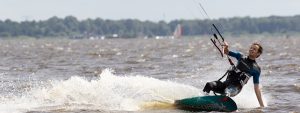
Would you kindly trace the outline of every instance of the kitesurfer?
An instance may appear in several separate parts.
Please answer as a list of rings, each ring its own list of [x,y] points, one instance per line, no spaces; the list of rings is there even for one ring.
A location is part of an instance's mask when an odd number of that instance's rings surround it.
[[[229,48],[228,43],[224,42],[224,53],[232,57],[236,58],[238,62],[236,66],[234,66],[226,72],[227,76],[226,80],[222,82],[223,81],[217,80],[219,81],[208,82],[205,86],[203,90],[204,92],[208,93],[211,91],[215,92],[213,93],[218,93],[222,95],[226,95],[231,97],[235,96],[240,92],[242,88],[247,82],[250,77],[253,77],[254,89],[257,98],[260,105],[260,107],[264,107],[264,103],[263,103],[261,91],[259,87],[259,81],[261,70],[261,69],[257,63],[256,60],[263,52],[263,50],[262,46],[258,43],[253,43],[250,48],[249,51],[248,56],[244,56],[244,55],[238,52],[229,51],[228,46]]]

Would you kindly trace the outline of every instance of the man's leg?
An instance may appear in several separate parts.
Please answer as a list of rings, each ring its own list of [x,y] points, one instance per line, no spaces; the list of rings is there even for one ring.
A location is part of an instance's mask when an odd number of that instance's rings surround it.
[[[223,83],[220,81],[212,81],[214,82],[210,82],[206,83],[205,88],[204,86],[203,92],[209,93],[211,91],[218,93],[222,93],[220,94],[224,93],[225,86],[224,83]]]
[[[216,83],[212,82],[207,82],[203,90],[203,92],[210,93],[210,92],[215,85],[214,84]]]

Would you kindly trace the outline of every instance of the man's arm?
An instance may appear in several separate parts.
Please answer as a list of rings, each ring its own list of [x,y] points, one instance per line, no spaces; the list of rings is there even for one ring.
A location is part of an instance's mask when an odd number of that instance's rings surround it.
[[[256,95],[257,98],[260,105],[260,107],[264,107],[264,103],[263,103],[260,87],[259,89],[259,84],[254,84],[254,88]]]

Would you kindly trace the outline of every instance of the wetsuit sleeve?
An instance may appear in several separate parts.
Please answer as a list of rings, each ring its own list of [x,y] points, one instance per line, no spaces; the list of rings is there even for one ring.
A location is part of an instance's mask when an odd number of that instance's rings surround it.
[[[242,57],[242,54],[238,53],[240,52],[235,52],[229,51],[228,55],[234,57],[239,61]]]
[[[259,82],[260,72],[256,72],[254,71],[252,72],[253,78],[253,83],[255,84],[259,84]]]

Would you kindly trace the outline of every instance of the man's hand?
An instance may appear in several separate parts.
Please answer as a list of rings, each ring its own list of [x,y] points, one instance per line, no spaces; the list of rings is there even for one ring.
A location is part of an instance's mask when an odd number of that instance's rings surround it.
[[[262,107],[258,107],[255,109],[263,109],[265,107],[260,106]]]
[[[229,53],[229,51],[228,47],[229,47],[227,42],[225,41],[224,40],[224,45],[222,45],[224,49],[225,50],[223,50],[226,55],[230,54]]]

